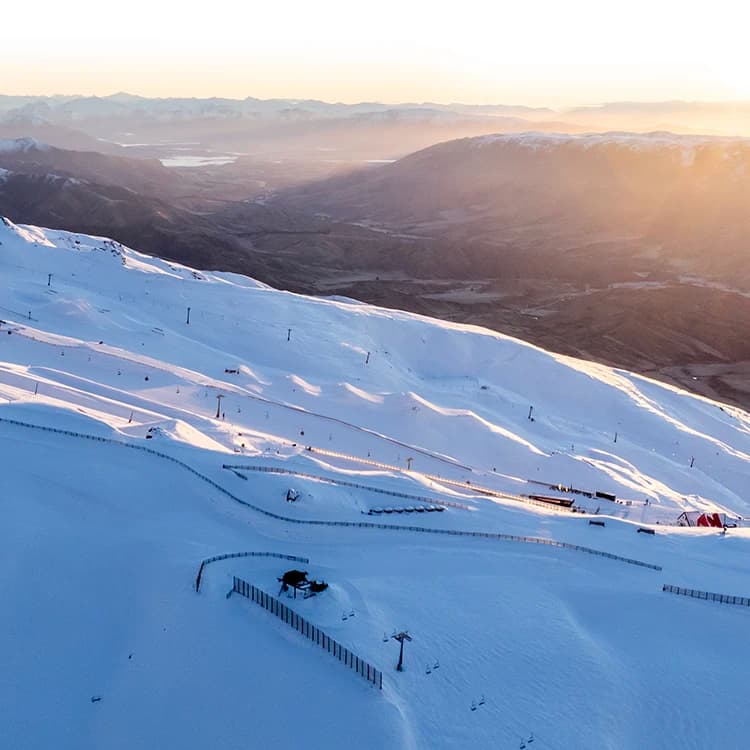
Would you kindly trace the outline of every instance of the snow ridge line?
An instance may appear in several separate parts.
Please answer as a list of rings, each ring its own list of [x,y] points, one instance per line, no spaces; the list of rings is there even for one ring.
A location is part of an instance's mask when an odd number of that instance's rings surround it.
[[[724,603],[750,607],[750,598],[746,597],[737,596],[714,593],[673,586],[674,585],[664,584],[662,590],[668,592],[685,596]]]
[[[16,420],[0,418],[0,423],[45,431],[142,451],[170,461],[180,466],[212,486],[221,493],[238,503],[268,517],[290,523],[335,527],[346,527],[369,528],[469,537],[534,544],[539,544],[583,552],[633,565],[659,571],[663,570],[661,566],[599,550],[556,540],[498,533],[426,528],[422,527],[359,522],[300,519],[283,516],[264,509],[240,498],[230,492],[210,478],[202,474],[184,462],[169,455],[149,448],[109,438],[28,423]]]
[[[378,488],[371,486],[324,476],[306,473],[279,467],[223,464],[221,468],[231,470],[243,470],[294,476],[321,481],[335,485],[367,490],[375,493],[437,505],[443,505],[464,510],[471,510],[470,506],[441,499],[437,499]]]
[[[246,557],[270,557],[298,562],[309,563],[309,558],[270,552],[252,552],[231,553],[215,556],[202,560],[197,575],[195,585],[196,594],[198,593],[204,569],[208,564],[227,559]]]

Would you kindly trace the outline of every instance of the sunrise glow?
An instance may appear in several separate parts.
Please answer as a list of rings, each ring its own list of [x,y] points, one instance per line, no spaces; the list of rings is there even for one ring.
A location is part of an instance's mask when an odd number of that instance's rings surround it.
[[[368,7],[338,0],[315,5],[305,2],[239,4],[221,0],[211,3],[156,4],[139,0],[117,9],[80,0],[62,4],[45,0],[36,4],[33,23],[26,33],[26,11],[19,5],[4,9],[4,37],[0,58],[4,94],[75,93],[105,95],[122,89],[149,96],[304,97],[332,100],[437,101],[545,103],[561,106],[591,101],[626,99],[731,99],[750,95],[750,75],[743,37],[748,23],[748,7],[724,0],[712,3],[709,14],[691,14],[682,3],[670,0],[657,4],[636,0],[624,8],[591,0],[577,0],[563,5],[547,0],[531,5],[469,0],[458,7],[419,1],[406,3],[389,0]]]

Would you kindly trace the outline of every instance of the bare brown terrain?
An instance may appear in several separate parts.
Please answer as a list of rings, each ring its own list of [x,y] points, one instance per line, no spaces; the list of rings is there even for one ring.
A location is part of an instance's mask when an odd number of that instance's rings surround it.
[[[0,211],[12,220],[108,236],[149,253],[202,268],[243,272],[273,285],[305,293],[342,296],[455,321],[485,326],[559,352],[629,369],[750,410],[750,148],[743,139],[673,140],[664,133],[644,142],[603,137],[572,142],[564,136],[532,137],[532,145],[491,136],[479,148],[471,138],[440,144],[390,164],[377,160],[383,146],[368,148],[374,126],[356,124],[344,155],[315,154],[316,144],[344,128],[340,118],[312,127],[310,139],[298,154],[239,156],[233,164],[167,169],[155,158],[174,155],[174,143],[146,146],[136,151],[116,146],[111,155],[29,146],[0,152]],[[234,120],[215,129],[222,138],[243,128]],[[276,144],[303,127],[294,116]],[[391,132],[417,132],[394,118]],[[168,130],[168,123],[154,121],[149,134]],[[91,144],[93,136],[83,135],[80,143]],[[59,137],[72,138],[69,128]]]
[[[453,321],[488,327],[556,352],[631,370],[711,398],[750,409],[750,298],[742,294],[668,282],[653,287],[591,288],[585,290],[528,278],[495,281],[423,280],[374,276],[370,278],[332,278],[326,283],[317,283],[312,291],[345,296]]]
[[[279,201],[382,232],[402,243],[396,258],[383,251],[376,269],[404,271],[405,277],[327,285],[336,293],[462,322],[475,323],[515,335],[552,350],[631,369],[709,396],[749,407],[747,374],[750,350],[746,333],[750,323],[750,146],[748,140],[697,137],[610,135],[576,137],[535,135],[463,139],[430,148],[385,167],[338,176],[282,193]]]

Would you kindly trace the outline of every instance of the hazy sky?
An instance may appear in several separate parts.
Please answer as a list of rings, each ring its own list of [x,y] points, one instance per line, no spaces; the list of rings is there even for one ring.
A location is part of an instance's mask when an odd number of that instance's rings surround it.
[[[360,4],[355,0],[213,0],[176,2],[136,0],[118,4],[83,0],[42,0],[29,5],[17,2],[3,6],[0,48],[0,93],[27,94],[76,93],[101,95],[121,90],[152,96],[304,97],[337,100],[504,102],[556,105],[627,99],[750,99],[750,56],[746,39],[750,22],[750,2],[673,0],[538,0],[534,2],[385,0]]]

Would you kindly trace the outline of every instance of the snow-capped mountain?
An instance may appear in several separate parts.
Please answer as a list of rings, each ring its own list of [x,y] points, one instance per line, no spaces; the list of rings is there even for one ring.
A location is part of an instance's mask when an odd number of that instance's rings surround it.
[[[516,748],[601,748],[741,747],[749,729],[738,667],[747,657],[747,608],[663,593],[662,584],[747,597],[750,415],[630,373],[557,355],[500,334],[340,299],[316,299],[275,290],[244,276],[199,271],[138,253],[111,240],[3,222],[0,231],[0,431],[4,515],[2,593],[7,609],[0,632],[6,662],[0,702],[9,709],[3,730],[9,747],[311,747]],[[225,596],[236,574],[276,596],[279,574],[293,564],[267,558],[224,561],[207,568],[200,595],[192,590],[197,565],[212,554],[268,550],[309,559],[304,568],[331,585],[320,597],[283,601],[384,673],[382,693],[253,603]],[[683,513],[728,521],[730,531],[679,526]],[[395,629],[409,629],[405,673],[393,670],[398,646],[388,635]],[[586,549],[561,549],[533,542],[556,541]],[[696,721],[696,714],[725,717],[721,722]],[[284,502],[290,486],[300,494],[297,502]]]
[[[167,120],[177,120],[195,117],[229,119],[243,117],[275,116],[295,110],[320,118],[353,116],[397,110],[410,111],[423,110],[471,116],[514,116],[540,118],[554,115],[550,109],[507,105],[477,105],[425,103],[388,104],[377,102],[363,102],[352,104],[336,103],[310,99],[261,99],[250,97],[235,99],[217,97],[205,98],[151,98],[120,92],[109,96],[27,97],[0,96],[0,113],[30,114],[60,121],[78,121],[88,118],[101,118],[134,116]]]
[[[18,137],[20,138],[0,139],[0,153],[26,153],[34,151],[44,151],[49,150],[49,146],[40,142],[32,137]]]

